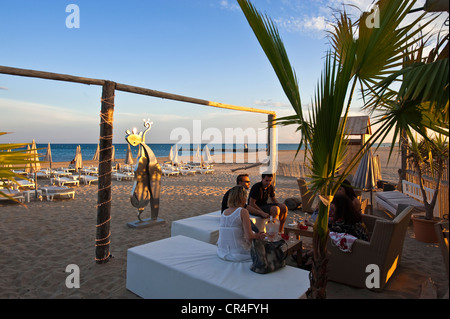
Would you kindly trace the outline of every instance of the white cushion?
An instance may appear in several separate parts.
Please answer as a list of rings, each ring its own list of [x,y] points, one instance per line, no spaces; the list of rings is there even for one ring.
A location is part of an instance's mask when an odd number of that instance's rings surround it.
[[[183,235],[184,236],[189,237],[203,241],[207,243],[216,244],[218,240],[219,235],[219,231],[221,211],[216,211],[214,212],[197,216],[175,221],[172,222],[171,231],[171,236]]]

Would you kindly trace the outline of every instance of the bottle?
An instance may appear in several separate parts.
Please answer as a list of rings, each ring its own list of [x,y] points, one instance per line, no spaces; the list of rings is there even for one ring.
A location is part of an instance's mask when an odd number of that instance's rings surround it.
[[[275,239],[279,230],[279,222],[277,219],[273,219],[273,216],[270,216],[270,220],[267,223],[266,228],[268,237],[270,241],[276,240]]]

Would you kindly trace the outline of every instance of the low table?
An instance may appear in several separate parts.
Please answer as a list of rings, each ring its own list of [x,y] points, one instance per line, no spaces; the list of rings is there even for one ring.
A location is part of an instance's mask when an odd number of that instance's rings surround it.
[[[301,229],[296,226],[293,226],[285,225],[284,229],[284,233],[287,234],[289,234],[289,232],[294,232],[297,237],[297,239],[300,239],[300,236],[311,237],[312,239],[313,235],[313,228],[312,226],[308,226],[308,229]]]
[[[297,239],[293,240],[287,240],[286,242],[288,246],[287,255],[289,256],[295,254],[293,253],[297,253],[296,263],[299,268],[302,264],[302,249],[303,251],[302,245],[302,241]]]

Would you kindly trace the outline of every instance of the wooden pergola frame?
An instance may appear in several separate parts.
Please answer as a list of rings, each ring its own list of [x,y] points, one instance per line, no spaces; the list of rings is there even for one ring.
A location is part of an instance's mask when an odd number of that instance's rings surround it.
[[[0,74],[28,77],[92,85],[102,86],[101,110],[100,123],[100,142],[98,195],[97,214],[96,245],[96,263],[102,264],[109,261],[110,253],[109,249],[111,207],[112,198],[111,193],[111,172],[113,129],[114,98],[116,90],[125,92],[202,105],[239,111],[267,114],[268,116],[269,129],[268,138],[270,160],[272,172],[276,172],[276,160],[277,156],[276,137],[276,113],[271,111],[226,104],[174,94],[133,86],[118,83],[106,80],[88,78],[70,75],[2,66],[0,66]]]

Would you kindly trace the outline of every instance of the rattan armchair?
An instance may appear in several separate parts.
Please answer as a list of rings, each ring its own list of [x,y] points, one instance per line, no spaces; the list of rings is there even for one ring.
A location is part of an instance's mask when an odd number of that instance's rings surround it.
[[[389,220],[366,214],[362,215],[363,221],[366,225],[369,231],[370,237],[370,241],[357,240],[353,243],[351,252],[343,252],[337,247],[332,245],[330,238],[327,247],[329,252],[328,273],[329,280],[357,287],[367,288],[373,290],[382,290],[396,269],[400,261],[402,253],[404,240],[406,233],[409,224],[413,206],[408,206],[401,210],[393,220]]]

